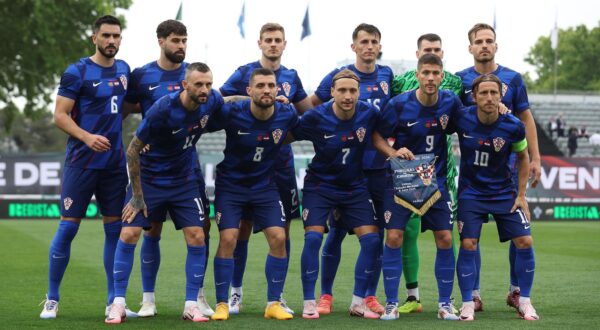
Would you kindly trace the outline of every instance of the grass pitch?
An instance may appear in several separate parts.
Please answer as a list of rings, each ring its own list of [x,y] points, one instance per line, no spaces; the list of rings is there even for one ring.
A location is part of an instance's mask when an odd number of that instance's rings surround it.
[[[184,295],[184,266],[186,250],[181,231],[177,233],[169,223],[165,225],[161,242],[162,258],[156,289],[159,316],[149,319],[129,319],[121,328],[189,328],[194,327],[240,329],[318,328],[323,329],[406,327],[412,329],[439,327],[450,328],[492,328],[497,329],[520,328],[600,328],[599,298],[600,294],[600,222],[537,222],[532,225],[537,265],[532,300],[541,318],[539,322],[527,322],[519,319],[514,311],[505,305],[505,298],[508,287],[508,244],[499,244],[494,224],[485,225],[481,244],[482,254],[482,295],[485,311],[476,315],[476,321],[468,324],[457,322],[444,322],[436,319],[437,297],[433,268],[435,249],[432,235],[428,232],[422,234],[419,243],[421,259],[420,284],[424,312],[420,314],[402,315],[398,321],[388,322],[350,318],[347,313],[353,286],[353,271],[359,244],[353,235],[344,240],[342,260],[334,288],[334,313],[317,320],[303,320],[300,315],[288,322],[263,319],[266,296],[264,269],[267,246],[262,233],[251,237],[248,261],[244,283],[244,301],[242,313],[231,317],[229,321],[197,324],[180,320]],[[0,251],[0,329],[42,328],[70,328],[85,329],[106,328],[103,322],[106,297],[106,285],[102,263],[103,229],[100,221],[84,221],[72,246],[71,259],[62,284],[59,317],[54,320],[39,320],[41,308],[38,304],[43,298],[47,288],[48,248],[59,221],[8,221],[0,221],[0,241],[4,247]],[[285,290],[285,297],[298,316],[302,309],[301,283],[299,273],[303,234],[301,222],[295,221],[292,225],[292,257]],[[127,297],[129,307],[136,312],[141,299],[141,286],[138,249]],[[207,271],[205,286],[209,299],[214,302],[212,256]],[[218,232],[213,225],[210,253],[213,257],[217,244]],[[383,285],[379,285],[379,300],[384,302]],[[456,283],[453,295],[460,302],[460,293]]]

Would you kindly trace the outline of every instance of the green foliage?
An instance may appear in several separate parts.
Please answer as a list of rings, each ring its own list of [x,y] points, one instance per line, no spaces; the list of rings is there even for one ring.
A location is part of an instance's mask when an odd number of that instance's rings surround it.
[[[0,16],[2,20],[0,27],[0,37],[3,42],[0,48],[0,105],[12,112],[16,111],[15,98],[25,98],[24,114],[29,118],[35,118],[35,114],[46,109],[51,100],[51,94],[67,65],[82,57],[91,55],[94,49],[90,39],[93,23],[97,17],[107,14],[114,14],[117,8],[127,9],[133,0],[18,0],[0,0]],[[12,121],[2,122],[5,129],[10,130]],[[124,22],[123,17],[118,17]]]
[[[600,21],[599,25],[590,30],[584,25],[569,28],[565,30],[561,29],[558,34],[558,44],[557,49],[552,49],[549,36],[541,36],[524,60],[535,67],[538,78],[532,85],[528,85],[531,90],[540,92],[554,90],[554,71],[555,55],[558,59],[557,72],[557,90],[572,90],[595,91],[600,90],[600,46]]]

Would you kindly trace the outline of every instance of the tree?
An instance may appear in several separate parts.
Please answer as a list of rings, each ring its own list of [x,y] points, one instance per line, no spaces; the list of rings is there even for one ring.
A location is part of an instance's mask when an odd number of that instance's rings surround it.
[[[558,36],[558,47],[552,50],[550,36],[541,36],[525,58],[526,62],[534,66],[538,77],[529,88],[534,91],[542,92],[547,91],[552,91],[554,87],[554,64],[556,54],[558,59],[557,70],[557,90],[573,90],[596,91],[600,90],[600,43],[600,21],[598,26],[590,30],[584,25],[580,25],[574,28],[560,29]]]
[[[97,17],[107,14],[114,14],[117,8],[127,9],[133,0],[18,0],[0,0],[0,16],[2,20],[0,27],[0,39],[2,43],[0,50],[0,108],[6,113],[2,125],[9,132],[19,110],[18,103],[25,103],[23,109],[26,117],[34,119],[43,116],[40,112],[47,111],[47,105],[51,103],[51,94],[67,65],[93,52],[93,45],[90,41],[93,23]],[[21,97],[25,102],[16,101]]]

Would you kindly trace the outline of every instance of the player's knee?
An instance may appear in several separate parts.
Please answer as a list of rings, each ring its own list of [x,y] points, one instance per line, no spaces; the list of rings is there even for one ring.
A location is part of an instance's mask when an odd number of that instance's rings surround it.
[[[397,230],[388,230],[386,237],[386,244],[388,247],[396,249],[401,247],[403,242],[403,231]]]
[[[130,244],[136,244],[141,234],[142,228],[138,227],[123,227],[120,234],[119,239],[125,243]]]
[[[463,250],[475,251],[477,248],[477,239],[466,239],[466,238],[461,241],[461,248],[465,249]]]
[[[201,246],[204,245],[204,236],[203,229],[199,227],[195,227],[193,228],[185,228],[184,232],[186,241],[189,245],[197,246]]]
[[[162,231],[162,227],[163,223],[161,222],[152,222],[152,227],[148,230],[145,233],[146,236],[153,237],[158,237],[160,236]]]
[[[533,240],[531,236],[522,236],[514,239],[513,240],[513,241],[518,249],[524,249],[531,248],[533,245]]]
[[[445,231],[440,231],[435,233],[436,244],[437,248],[443,249],[447,249],[452,247],[452,236],[450,231],[447,231],[443,230]]]

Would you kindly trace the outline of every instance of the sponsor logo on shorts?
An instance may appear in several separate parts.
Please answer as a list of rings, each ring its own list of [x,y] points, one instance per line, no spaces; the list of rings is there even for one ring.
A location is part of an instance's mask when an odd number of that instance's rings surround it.
[[[70,197],[66,197],[63,201],[64,206],[66,210],[69,210],[73,203],[73,201]]]
[[[392,216],[392,212],[388,210],[386,210],[384,214],[384,217],[385,223],[389,223],[389,220],[390,222]]]
[[[222,216],[221,212],[216,212],[215,216],[215,220],[218,226],[220,223],[220,221]]]
[[[463,225],[464,227],[464,222],[462,221],[458,221],[457,224],[459,234],[462,233]]]

